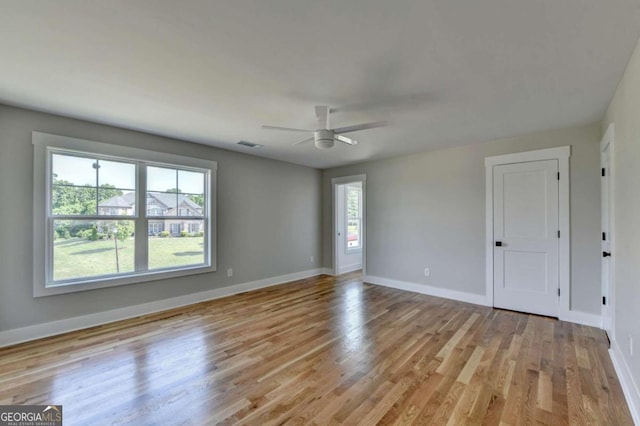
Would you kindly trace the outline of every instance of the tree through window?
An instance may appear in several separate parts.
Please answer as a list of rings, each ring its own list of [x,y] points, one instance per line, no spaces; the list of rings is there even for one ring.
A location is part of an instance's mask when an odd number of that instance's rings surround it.
[[[347,250],[353,250],[360,249],[362,245],[361,241],[362,199],[362,190],[361,186],[354,186],[348,185],[346,188],[346,212],[347,216],[346,221],[347,228],[346,232],[347,238]]]
[[[34,296],[46,295],[150,280],[155,276],[162,278],[216,270],[212,241],[216,229],[212,225],[211,194],[215,189],[215,162],[38,133],[34,133],[35,161],[43,167],[36,167],[34,193],[43,195],[34,197],[34,208],[43,212],[43,222],[35,221],[34,230],[45,230],[43,237],[36,231],[34,243],[36,247],[44,247],[44,257],[34,256]]]

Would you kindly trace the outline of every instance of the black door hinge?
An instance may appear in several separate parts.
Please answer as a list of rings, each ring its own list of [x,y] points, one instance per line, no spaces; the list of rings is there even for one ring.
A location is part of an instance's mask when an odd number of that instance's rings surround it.
[[[560,289],[559,287],[557,291],[558,295],[559,297],[560,295]]]
[[[560,238],[561,232],[559,229],[557,232],[557,237]]]
[[[606,241],[606,232],[602,232],[602,240],[605,241]]]
[[[605,305],[606,305],[606,298],[604,295],[602,298],[602,304]]]
[[[601,176],[604,177],[606,176],[606,172],[605,168],[602,168],[601,171]]]
[[[557,175],[557,179],[559,182],[560,178],[560,172],[558,172]]]

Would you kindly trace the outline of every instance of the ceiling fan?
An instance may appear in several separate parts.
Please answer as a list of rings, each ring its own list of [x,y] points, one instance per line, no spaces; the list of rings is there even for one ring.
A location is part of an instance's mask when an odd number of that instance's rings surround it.
[[[313,135],[295,143],[292,145],[299,145],[308,142],[314,141],[317,149],[328,149],[333,147],[335,141],[341,142],[350,145],[357,145],[357,141],[344,136],[343,134],[354,132],[362,130],[383,127],[387,125],[386,121],[373,122],[350,126],[331,129],[330,127],[329,116],[331,111],[328,106],[315,106],[315,111],[318,123],[317,129],[315,130],[263,125],[263,129],[288,131],[293,132],[312,133]]]

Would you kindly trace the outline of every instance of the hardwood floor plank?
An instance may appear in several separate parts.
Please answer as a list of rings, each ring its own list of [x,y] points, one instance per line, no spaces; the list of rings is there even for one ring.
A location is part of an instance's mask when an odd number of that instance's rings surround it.
[[[545,371],[541,371],[539,376],[537,400],[537,405],[539,408],[548,412],[553,412],[553,404],[552,406],[553,396],[552,389],[553,387],[550,374]]]
[[[321,276],[179,308],[0,349],[0,404],[63,404],[66,425],[103,424],[263,424],[384,424],[514,425],[519,424],[565,425],[570,424],[632,425],[631,417],[607,351],[606,338],[601,330],[546,318],[447,300],[363,283],[358,272],[337,277]]]
[[[484,353],[484,349],[478,346],[474,348],[473,352],[467,363],[465,364],[463,369],[457,377],[457,381],[458,381],[466,385],[468,385],[476,369],[477,368]]]

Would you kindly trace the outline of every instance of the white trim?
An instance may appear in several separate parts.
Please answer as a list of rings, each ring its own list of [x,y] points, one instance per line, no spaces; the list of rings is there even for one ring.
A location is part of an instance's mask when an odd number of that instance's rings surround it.
[[[609,257],[609,283],[608,294],[603,294],[607,299],[607,304],[611,317],[611,329],[606,331],[611,334],[609,337],[612,341],[616,339],[615,332],[615,275],[616,270],[615,227],[615,149],[615,138],[614,123],[610,123],[600,143],[600,154],[602,160],[602,154],[608,145],[609,148],[609,169],[607,171],[609,194],[609,210],[608,214],[609,224],[608,234],[609,244],[609,251],[615,255]],[[602,327],[604,328],[605,319],[603,315],[602,322]],[[600,314],[604,312],[603,306]]]
[[[356,264],[347,265],[340,268],[339,275],[351,272],[358,270],[362,268],[362,264],[360,263],[354,263]]]
[[[494,266],[493,253],[493,167],[498,165],[554,159],[558,160],[558,164],[560,176],[559,187],[559,227],[561,234],[559,246],[559,278],[560,296],[558,317],[561,319],[571,316],[570,301],[570,212],[569,207],[570,188],[569,159],[571,152],[571,146],[558,147],[489,157],[485,157],[485,181],[486,239],[485,243],[486,257],[485,279],[486,283],[486,297],[492,307],[493,303]]]
[[[331,200],[332,206],[332,243],[333,273],[330,275],[339,275],[339,268],[338,253],[336,249],[337,242],[336,239],[337,218],[336,187],[337,185],[357,182],[362,182],[362,204],[363,208],[361,220],[361,236],[362,240],[361,244],[362,252],[362,265],[363,275],[366,275],[366,217],[367,213],[366,200],[366,174],[355,175],[331,178],[331,186],[332,196]]]
[[[48,146],[53,146],[69,150],[73,150],[83,152],[87,152],[87,143],[91,144],[91,151],[99,154],[120,157],[126,157],[133,160],[150,162],[170,165],[181,164],[192,167],[206,169],[210,168],[217,169],[217,162],[200,158],[191,157],[125,146],[58,135],[34,131],[32,134],[32,145],[44,148]]]
[[[2,347],[51,336],[144,315],[171,309],[241,293],[312,277],[323,273],[322,269],[318,268],[249,282],[180,296],[142,304],[54,321],[4,331],[0,331],[0,347]]]
[[[335,276],[333,268],[330,268],[325,267],[321,268],[321,274],[325,275],[334,276]]]
[[[374,276],[365,276],[362,282],[389,287],[401,290],[424,294],[463,302],[492,307],[492,300],[483,295],[459,291],[417,283],[401,281],[392,279]],[[560,318],[560,320],[599,328],[601,325],[601,319],[600,315],[577,311],[571,311],[567,316]]]
[[[401,290],[407,291],[464,302],[469,303],[486,306],[491,306],[491,300],[488,300],[484,295],[459,291],[417,283],[402,281],[386,278],[374,276],[364,276],[363,282],[378,285],[389,287]]]
[[[485,158],[485,166],[492,166],[496,165],[547,160],[552,159],[569,158],[571,154],[571,147],[567,145],[559,147],[536,150],[493,156]]]
[[[579,311],[572,310],[560,316],[559,320],[585,325],[598,328],[602,328],[602,319],[601,315]]]
[[[634,422],[636,425],[640,425],[640,390],[638,386],[635,382],[631,373],[630,369],[623,356],[617,341],[612,339],[609,353],[615,370]]]

